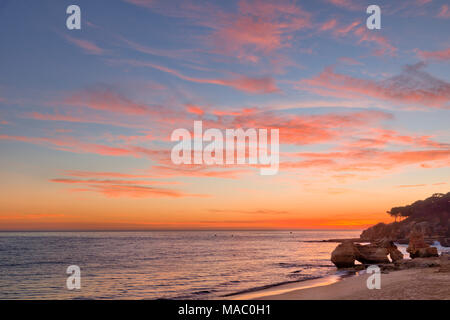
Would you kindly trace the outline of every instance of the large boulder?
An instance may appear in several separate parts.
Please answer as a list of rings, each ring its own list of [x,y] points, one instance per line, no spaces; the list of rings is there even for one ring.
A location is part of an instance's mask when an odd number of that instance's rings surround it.
[[[406,252],[409,252],[412,259],[417,258],[436,257],[438,256],[438,252],[436,247],[432,247],[427,244],[424,239],[423,233],[420,230],[416,229],[411,232],[409,245]]]
[[[357,252],[360,253],[356,255],[356,260],[364,264],[370,264],[389,263],[388,255],[389,253],[388,249],[377,245],[378,244],[374,244],[364,245],[356,244]]]
[[[383,246],[375,243],[366,245],[356,244],[350,241],[345,241],[336,247],[331,256],[331,261],[339,268],[345,268],[354,267],[355,259],[363,264],[386,264],[390,263],[388,256],[390,252],[394,252],[394,256],[393,261],[395,261],[403,258],[403,255],[399,252],[395,252],[397,249],[393,243],[389,243],[389,246]]]
[[[349,241],[345,241],[337,246],[331,255],[331,261],[335,264],[337,268],[344,268],[353,267],[357,255],[357,251],[353,242]]]

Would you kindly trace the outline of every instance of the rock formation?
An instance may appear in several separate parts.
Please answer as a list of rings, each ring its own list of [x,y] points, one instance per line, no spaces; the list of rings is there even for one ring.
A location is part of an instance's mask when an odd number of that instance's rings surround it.
[[[363,264],[386,264],[390,263],[388,256],[390,254],[392,261],[397,261],[403,259],[403,255],[397,248],[393,242],[388,240],[385,240],[378,243],[373,243],[366,245],[356,244],[351,241],[345,241],[337,246],[335,250],[332,252],[331,261],[339,268],[346,268],[354,266],[355,261],[359,261]]]
[[[353,267],[357,255],[357,251],[352,241],[345,241],[337,246],[331,255],[331,261],[335,264],[337,268],[344,268]]]
[[[450,192],[446,194],[434,194],[430,197],[424,200],[417,201],[409,205],[391,208],[388,212],[391,216],[401,220],[389,224],[379,223],[363,231],[360,236],[361,239],[372,242],[385,238],[391,239],[397,242],[403,243],[408,237],[412,230],[417,229],[423,233],[426,242],[432,243],[437,240],[444,246],[450,246]]]
[[[357,251],[356,260],[364,264],[387,263],[389,263],[388,254],[389,254],[388,249],[377,245],[378,244],[371,244],[367,245],[355,244]]]
[[[429,246],[424,240],[424,236],[421,230],[416,229],[411,232],[409,237],[410,241],[407,250],[410,254],[410,257],[414,259],[415,258],[437,257],[438,255],[437,248]]]
[[[392,240],[386,239],[387,238],[383,239],[377,243],[380,247],[386,248],[388,251],[388,253],[393,263],[394,262],[403,259],[403,254],[399,251],[397,247]]]

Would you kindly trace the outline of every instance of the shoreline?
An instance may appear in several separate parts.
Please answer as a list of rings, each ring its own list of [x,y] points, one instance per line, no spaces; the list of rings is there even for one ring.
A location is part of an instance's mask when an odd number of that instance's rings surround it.
[[[300,281],[293,283],[277,284],[258,289],[257,288],[235,293],[221,298],[236,300],[340,300],[347,299],[351,300],[382,299],[390,300],[394,299],[420,299],[425,300],[429,299],[450,300],[450,272],[439,271],[442,261],[438,258],[421,258],[411,259],[406,251],[407,246],[397,243],[399,249],[405,257],[403,267],[391,263],[379,265],[381,269],[380,277],[382,284],[381,289],[375,289],[371,290],[367,288],[367,279],[373,274],[367,274],[364,269],[358,269],[358,263],[353,269],[337,269],[335,273],[322,277]],[[439,255],[449,251],[438,243],[434,243],[438,249]],[[343,239],[330,239],[324,241],[335,242]]]
[[[345,277],[341,277],[335,281],[327,281],[305,280],[301,286],[291,285],[283,285],[249,293],[239,294],[228,297],[234,300],[240,300],[244,299],[255,300],[406,300],[410,299],[427,300],[450,300],[450,273],[440,272],[438,267],[429,267],[425,268],[416,268],[392,271],[388,273],[381,273],[381,289],[367,289],[367,278],[372,275],[365,273],[358,273],[352,276]]]
[[[336,273],[320,277],[278,284],[269,285],[261,288],[253,288],[219,297],[220,299],[241,300],[250,300],[263,298],[269,296],[288,293],[293,291],[310,289],[311,288],[327,286],[341,281],[347,278],[358,276],[361,271],[336,271]],[[342,275],[337,273],[342,272]]]

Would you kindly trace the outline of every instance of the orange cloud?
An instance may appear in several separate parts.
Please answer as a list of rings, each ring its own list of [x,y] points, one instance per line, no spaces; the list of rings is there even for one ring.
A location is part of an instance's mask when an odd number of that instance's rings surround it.
[[[104,172],[82,171],[72,170],[68,170],[63,172],[66,176],[67,175],[75,177],[104,177],[125,178],[150,178],[154,177],[153,175],[143,174],[133,174],[114,172]]]
[[[222,167],[211,167],[191,165],[180,165],[176,166],[171,164],[164,166],[159,165],[157,166],[152,166],[152,172],[156,174],[166,178],[171,177],[195,177],[214,178],[237,179],[241,175],[249,172],[251,170],[249,168],[245,169],[240,168],[236,169],[238,166],[234,166],[231,168],[225,169]]]
[[[86,188],[72,189],[72,191],[77,192],[97,192],[102,194],[108,197],[129,197],[136,198],[153,197],[151,198],[160,197],[171,197],[175,198],[190,197],[206,197],[206,195],[192,194],[186,193],[179,191],[175,190],[152,187],[136,185],[116,185],[113,184],[109,185],[90,185]]]
[[[418,184],[414,185],[399,185],[396,187],[401,188],[408,188],[423,187],[427,185],[425,184]]]
[[[137,198],[148,197],[172,197],[176,198],[187,197],[203,197],[206,195],[191,194],[182,192],[178,190],[163,188],[159,185],[176,184],[176,182],[152,181],[107,179],[101,179],[103,180],[92,178],[86,179],[60,178],[50,179],[51,182],[67,184],[80,184],[85,187],[79,188],[71,189],[72,192],[96,192],[111,197],[121,197],[121,196]]]

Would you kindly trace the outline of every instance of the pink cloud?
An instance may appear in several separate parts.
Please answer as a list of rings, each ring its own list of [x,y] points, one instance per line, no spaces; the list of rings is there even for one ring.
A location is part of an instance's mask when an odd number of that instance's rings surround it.
[[[363,6],[357,1],[353,0],[326,0],[329,2],[335,5],[336,6],[344,8],[350,10],[354,11],[358,10],[362,10]]]
[[[354,30],[354,34],[359,37],[359,43],[366,42],[372,42],[377,44],[381,48],[375,51],[375,55],[380,55],[380,56],[385,54],[394,55],[396,54],[397,48],[390,43],[386,37],[380,35],[369,30],[364,26],[361,26]]]
[[[438,12],[437,17],[441,18],[445,18],[446,19],[450,18],[450,10],[448,5],[444,4],[440,9],[439,14]]]
[[[249,77],[240,75],[230,79],[212,79],[189,77],[173,69],[147,62],[132,60],[121,60],[115,62],[121,62],[135,66],[148,67],[167,73],[171,74],[183,80],[197,83],[221,85],[231,87],[244,92],[257,94],[272,93],[281,91],[277,87],[273,78],[269,77]]]
[[[165,2],[140,0],[127,0],[127,2],[138,5],[168,16],[187,19],[192,23],[209,29],[208,34],[203,40],[215,48],[214,53],[232,56],[242,61],[256,63],[263,57],[267,56],[282,48],[290,46],[292,41],[294,32],[311,27],[310,14],[304,10],[293,1],[285,0],[274,2],[263,0],[242,0],[228,10],[210,3],[206,4],[199,4],[194,2],[178,1]]]
[[[337,24],[337,20],[333,18],[333,19],[327,21],[323,24],[322,25],[319,29],[319,30],[324,31],[330,30],[335,28]]]
[[[347,34],[353,30],[359,25],[362,23],[359,21],[355,21],[346,26],[337,28],[338,29],[333,29],[334,33],[341,36]]]
[[[95,43],[87,40],[79,39],[66,35],[65,34],[65,38],[70,42],[80,48],[86,53],[94,55],[102,55],[104,52],[104,50],[96,45]]]
[[[200,115],[200,116],[204,114],[204,112],[201,107],[195,105],[189,104],[185,106],[188,112],[193,114]]]
[[[255,57],[268,54],[283,47],[290,46],[290,42],[292,38],[291,34],[295,31],[311,27],[310,15],[292,2],[286,1],[282,1],[275,3],[268,1],[240,1],[238,7],[238,12],[234,14],[224,15],[222,20],[219,20],[216,30],[211,37],[218,48],[236,56],[240,59],[255,61]]]
[[[445,61],[450,60],[450,48],[446,48],[448,49],[445,49],[437,51],[424,51],[418,50],[418,54],[422,59],[429,60],[438,60]]]
[[[376,55],[385,55],[383,54],[396,55],[397,48],[391,44],[387,38],[377,33],[372,32],[366,28],[366,26],[362,24],[360,20],[356,20],[348,24],[343,26],[338,24],[336,19],[332,19],[322,26],[319,30],[329,30],[333,36],[337,37],[352,36],[356,37],[358,40],[357,44],[361,44],[365,42],[373,43],[380,47],[380,48],[373,53]]]
[[[367,172],[385,170],[392,170],[396,168],[413,165],[425,168],[434,166],[437,167],[447,167],[450,163],[450,150],[438,150],[440,149],[408,151],[410,150],[396,151],[386,151],[371,149],[358,148],[344,151],[317,153],[298,153],[297,156],[308,159],[304,160],[285,162],[281,162],[280,167],[295,168],[309,168],[314,167],[336,171],[355,172]]]

